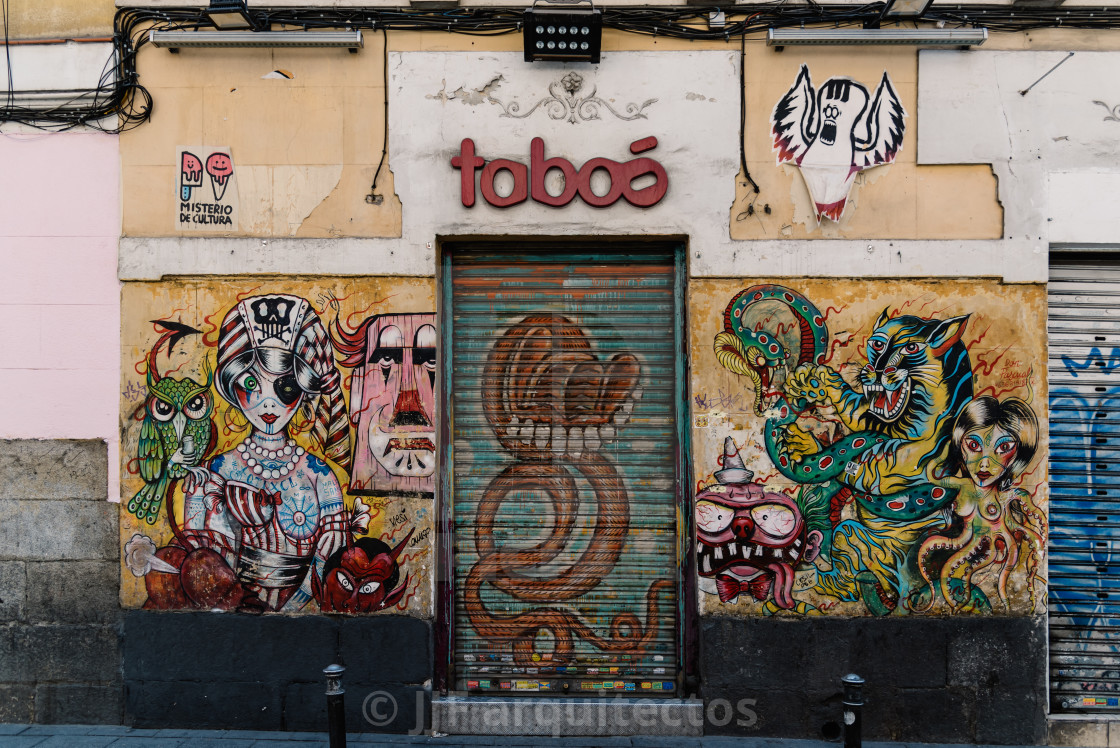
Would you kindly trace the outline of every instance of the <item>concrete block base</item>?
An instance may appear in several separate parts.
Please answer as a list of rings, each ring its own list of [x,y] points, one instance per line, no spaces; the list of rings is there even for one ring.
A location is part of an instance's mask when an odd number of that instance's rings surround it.
[[[1112,746],[1120,746],[1120,716],[1101,714],[1063,714],[1050,716],[1048,722],[1048,746],[1067,746],[1071,748],[1108,748]]]
[[[602,698],[504,698],[452,696],[432,699],[432,726],[435,733],[464,735],[579,736],[682,736],[697,737],[703,735],[704,709],[701,700]]]

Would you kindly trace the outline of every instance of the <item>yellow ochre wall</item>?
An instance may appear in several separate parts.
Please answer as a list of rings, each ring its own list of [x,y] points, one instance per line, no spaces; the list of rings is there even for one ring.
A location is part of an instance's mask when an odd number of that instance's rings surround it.
[[[9,4],[8,13],[9,22],[8,35],[10,39],[33,40],[88,38],[107,38],[113,35],[114,0],[51,0],[51,2],[13,2]],[[0,30],[4,21],[0,18]]]

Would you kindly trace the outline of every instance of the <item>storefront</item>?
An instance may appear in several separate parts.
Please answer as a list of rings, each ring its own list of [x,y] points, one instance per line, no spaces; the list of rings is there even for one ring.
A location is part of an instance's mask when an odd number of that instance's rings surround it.
[[[117,26],[127,127],[111,141],[120,160],[120,388],[95,388],[90,410],[119,416],[119,446],[105,483],[120,507],[107,546],[120,600],[99,624],[119,649],[120,670],[88,687],[123,693],[122,720],[141,726],[321,730],[321,668],[344,662],[351,729],[396,732],[832,736],[841,728],[840,677],[852,671],[866,678],[865,736],[910,741],[1041,743],[1051,714],[1114,711],[1113,581],[1110,493],[1111,268],[1098,250],[1115,241],[1116,109],[1095,86],[1112,72],[1119,43],[1070,29],[1026,33],[1002,10],[972,9],[969,26],[993,25],[985,47],[961,50],[885,44],[870,16],[864,45],[764,45],[767,25],[794,30],[824,19],[761,6],[748,14],[607,9],[599,63],[526,61],[519,11],[249,7],[252,28],[227,35],[198,11],[123,3]],[[1029,18],[1057,25],[1054,11],[1032,9]]]

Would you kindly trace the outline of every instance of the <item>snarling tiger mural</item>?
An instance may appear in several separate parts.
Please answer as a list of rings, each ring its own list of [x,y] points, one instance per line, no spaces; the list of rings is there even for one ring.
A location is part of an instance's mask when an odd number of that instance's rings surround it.
[[[986,505],[992,517],[1007,515],[1020,533],[995,532],[998,541],[980,545],[961,538],[993,534],[969,524],[975,494],[989,473],[970,474],[964,462],[949,459],[965,437],[961,420],[974,396],[974,372],[966,338],[970,314],[928,317],[884,309],[866,332],[861,359],[834,362],[826,317],[812,301],[794,289],[768,284],[746,288],[733,295],[722,316],[723,328],[714,336],[714,350],[721,367],[740,376],[753,400],[754,415],[763,418],[762,442],[770,465],[791,495],[827,501],[829,527],[813,568],[815,580],[805,593],[824,602],[861,603],[872,615],[940,610],[990,612],[989,598],[969,575],[994,565],[1001,569],[998,589],[988,585],[1001,605],[1007,607],[1006,580],[1021,565],[1032,603],[1045,530],[1043,516],[1022,488],[1002,500],[997,489]],[[1000,479],[1005,488],[1028,466],[1020,463],[1014,473],[1005,467]],[[816,610],[786,598],[775,600],[782,610]],[[948,549],[964,548],[979,558],[954,558],[950,569]],[[853,377],[841,371],[859,366]],[[697,524],[703,501],[697,496]],[[771,602],[764,612],[776,612]]]

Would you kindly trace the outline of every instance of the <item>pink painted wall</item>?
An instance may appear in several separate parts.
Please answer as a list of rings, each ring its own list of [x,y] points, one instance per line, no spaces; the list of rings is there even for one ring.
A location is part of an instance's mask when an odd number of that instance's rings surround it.
[[[0,136],[0,278],[0,390],[7,394],[0,401],[0,438],[104,438],[109,446],[109,466],[116,465],[119,391],[119,347],[120,293],[116,270],[120,222],[118,137],[97,133],[64,133]],[[116,496],[117,470],[109,470],[111,498]]]

